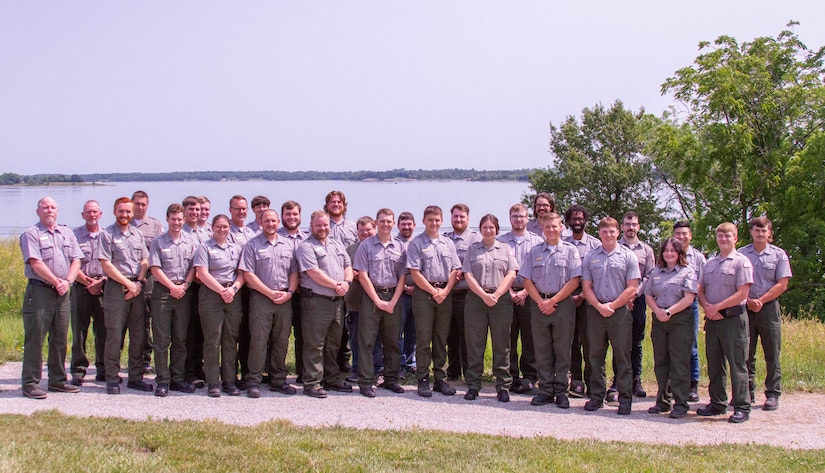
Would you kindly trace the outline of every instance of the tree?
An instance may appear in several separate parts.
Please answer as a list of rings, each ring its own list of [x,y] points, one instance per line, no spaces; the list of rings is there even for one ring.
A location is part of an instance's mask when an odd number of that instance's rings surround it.
[[[621,101],[617,101],[607,109],[601,104],[582,110],[581,121],[570,115],[558,128],[550,123],[550,151],[554,157],[551,166],[546,169],[538,169],[529,175],[530,187],[537,192],[549,192],[555,195],[557,208],[560,213],[573,203],[585,206],[591,215],[593,225],[602,217],[611,216],[620,220],[625,211],[634,211],[638,214],[642,227],[651,239],[665,211],[657,197],[660,185],[653,176],[651,161],[644,153],[647,135],[657,122],[656,118],[641,110],[635,113],[625,109]]]

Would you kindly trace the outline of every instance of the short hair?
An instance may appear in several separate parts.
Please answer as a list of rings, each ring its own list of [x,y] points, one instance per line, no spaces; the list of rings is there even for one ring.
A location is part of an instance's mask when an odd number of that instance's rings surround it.
[[[440,217],[444,216],[443,215],[442,209],[438,206],[434,205],[430,205],[430,206],[425,207],[423,214],[423,220],[424,218],[425,220],[428,215],[436,215]]]
[[[557,220],[561,221],[561,216],[555,212],[548,212],[539,218],[539,222],[543,224],[544,222],[552,220]]]
[[[171,214],[176,213],[182,213],[184,212],[184,208],[181,204],[175,203],[171,203],[167,208],[166,215],[167,219]]]
[[[148,201],[149,196],[146,192],[141,190],[136,190],[132,195],[131,199],[134,200],[140,198],[146,198]]]
[[[45,201],[46,200],[50,200],[56,203],[56,200],[53,198],[49,196],[45,196],[41,198],[40,198],[37,203],[37,208],[39,209],[41,205],[41,203]]]
[[[736,226],[732,223],[728,222],[725,222],[718,225],[715,229],[716,233],[728,233],[733,235],[733,236],[738,238],[738,230]]]
[[[468,214],[469,217],[470,211],[469,207],[465,204],[461,203],[457,203],[451,207],[450,213],[452,214],[455,210],[459,210]]]
[[[118,205],[126,203],[131,204],[134,209],[134,204],[131,198],[127,197],[123,196],[125,197],[120,197],[115,200],[113,208],[115,211]],[[39,201],[38,202],[38,208],[39,206],[41,201],[42,201],[47,198],[44,198]]]
[[[376,220],[378,220],[379,216],[382,215],[388,215],[393,217],[394,219],[395,215],[394,213],[391,209],[387,208],[380,208],[376,213],[375,221]]]
[[[533,200],[533,208],[535,209],[537,202],[538,198],[543,198],[547,199],[551,207],[551,211],[555,211],[555,199],[553,195],[549,193],[545,192],[541,192],[536,194]]]
[[[269,207],[271,203],[269,199],[268,198],[264,196],[258,195],[253,198],[250,204],[252,208],[256,207],[260,205],[265,205]]]
[[[311,222],[317,217],[321,217],[323,216],[329,218],[329,217],[328,213],[324,210],[316,210],[311,213],[310,218],[310,222]]]
[[[217,221],[222,219],[225,220],[228,225],[230,224],[230,219],[224,214],[219,214],[212,218],[212,225],[214,226],[217,222]]]
[[[369,225],[373,227],[374,229],[376,226],[375,221],[372,217],[368,216],[363,216],[359,218],[358,218],[356,222],[357,229],[358,228],[363,227]]]
[[[415,221],[414,216],[411,212],[405,211],[400,213],[398,217],[398,221],[399,223],[402,221],[411,220],[415,225]]]
[[[662,241],[657,255],[656,262],[658,267],[665,268],[667,265],[663,258],[663,252],[669,243],[677,253],[678,257],[677,264],[680,266],[688,266],[686,253],[681,243],[677,238],[669,237]]]
[[[202,195],[200,196],[197,197],[197,198],[200,204],[209,203],[211,206],[211,202],[206,196]]]
[[[297,202],[293,200],[287,200],[282,204],[281,209],[281,213],[283,213],[285,209],[286,210],[291,210],[297,207],[299,214],[301,211],[301,205]]]
[[[237,201],[242,200],[246,201],[247,200],[244,196],[236,194],[230,198],[229,205],[231,208],[233,200],[234,201]]]
[[[517,203],[513,205],[512,205],[509,210],[509,214],[520,211],[525,211],[526,213],[527,209],[528,211],[527,206],[521,203]]]
[[[188,196],[182,201],[182,205],[184,208],[188,208],[192,206],[198,205],[199,207],[200,203],[200,200],[195,196],[190,196],[192,195]]]
[[[99,209],[100,207],[100,205],[98,201],[94,200],[88,200],[84,203],[83,208],[85,211],[85,207],[90,204],[94,204],[98,206]],[[39,208],[39,203],[38,206]]]
[[[493,224],[496,230],[496,234],[498,234],[500,229],[499,225],[499,221],[497,217],[495,215],[491,214],[486,214],[480,219],[479,228],[485,223],[489,221]]]
[[[325,198],[325,204],[323,208],[324,211],[328,212],[328,205],[330,201],[334,196],[339,196],[342,202],[343,208],[342,214],[346,216],[347,207],[347,203],[345,195],[342,191],[338,190],[333,190],[328,193]]]
[[[573,204],[565,210],[564,218],[565,222],[569,222],[572,217],[573,213],[582,213],[586,222],[589,218],[589,214],[586,208],[579,204]]]
[[[772,224],[771,220],[766,217],[762,216],[763,217],[757,217],[753,219],[749,222],[749,230],[752,230],[754,227],[765,228],[772,232]],[[769,243],[773,243],[773,237],[771,232],[767,240]]]
[[[637,213],[633,211],[627,211],[629,212],[625,212],[622,218],[622,222],[623,222],[628,219],[632,219],[634,218],[639,221],[639,217]]]
[[[275,209],[270,208],[266,208],[261,214],[261,220],[263,221],[265,215],[270,212],[275,214],[277,220],[278,219],[280,222],[280,217],[278,213]]]
[[[612,226],[618,230],[619,226],[618,222],[613,218],[608,216],[603,218],[599,221],[598,228],[599,230],[603,228],[610,227]]]
[[[679,220],[681,221],[677,221],[673,226],[673,227],[674,232],[677,228],[687,228],[692,234],[692,230],[691,225],[687,220]]]

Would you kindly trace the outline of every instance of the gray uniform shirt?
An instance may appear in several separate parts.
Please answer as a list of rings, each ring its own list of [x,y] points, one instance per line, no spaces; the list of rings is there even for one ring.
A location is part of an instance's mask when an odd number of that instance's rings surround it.
[[[741,285],[753,283],[752,265],[747,257],[736,251],[725,257],[717,256],[707,261],[700,277],[700,285],[704,288],[706,300],[712,304],[717,304],[735,293]],[[745,304],[744,299],[738,304]]]
[[[511,232],[499,236],[498,240],[508,245],[511,249],[518,265],[520,268],[529,251],[535,246],[544,242],[544,239],[535,234],[528,231],[524,237],[517,237]],[[524,288],[523,277],[518,273],[511,286],[518,288]]]
[[[343,219],[341,223],[333,222],[330,217],[330,229],[329,238],[335,239],[342,243],[345,248],[357,242],[358,242],[357,225],[353,220]]]
[[[645,288],[645,295],[649,295],[655,299],[658,307],[663,308],[671,307],[682,299],[686,293],[697,294],[697,288],[696,277],[693,270],[688,266],[677,266],[672,269],[659,267],[655,267],[649,276],[648,282]]]
[[[639,265],[635,255],[631,250],[624,246],[618,244],[609,254],[602,245],[588,253],[583,260],[582,271],[582,280],[591,281],[593,290],[598,300],[603,303],[616,300],[626,288],[629,281],[640,279]]]
[[[86,225],[82,225],[74,229],[74,233],[80,248],[83,254],[80,270],[88,277],[97,278],[104,276],[99,260],[94,256],[97,254],[100,243],[100,231],[92,233],[87,229]]]
[[[641,280],[637,294],[644,294],[644,285],[645,285],[648,277],[655,267],[656,266],[654,252],[651,246],[641,241],[639,241],[634,245],[629,244],[622,238],[617,242],[633,251],[637,258],[639,265]]]
[[[543,239],[543,229],[541,223],[536,219],[532,219],[527,222],[526,229],[527,231],[536,235]]]
[[[246,225],[246,227],[250,229],[256,236],[262,233],[262,228],[260,224],[256,221],[253,220],[253,221]]]
[[[310,289],[315,293],[331,297],[339,296],[334,289],[322,286],[314,281],[305,271],[314,269],[320,270],[335,281],[342,281],[345,277],[345,269],[351,266],[351,260],[344,247],[339,240],[328,237],[324,245],[314,237],[310,237],[298,246],[295,252],[300,272],[300,282],[302,287]]]
[[[284,239],[279,237],[273,242],[269,241],[263,233],[253,238],[242,248],[239,269],[255,274],[265,286],[276,291],[289,288],[289,275],[298,271],[295,253],[291,244]]]
[[[761,297],[776,284],[779,279],[792,277],[792,272],[788,257],[784,250],[769,243],[764,250],[760,253],[756,251],[752,244],[749,244],[738,251],[747,257],[753,266],[753,283],[749,290],[748,298],[755,299]]]
[[[354,270],[367,272],[374,287],[393,288],[397,285],[400,278],[406,271],[406,255],[403,242],[392,236],[385,246],[376,235],[366,239],[358,246],[353,263]]]
[[[463,233],[459,234],[453,232],[445,232],[444,236],[450,239],[453,243],[455,247],[457,256],[460,262],[463,262],[467,251],[471,244],[481,241],[482,237],[478,232],[467,228]],[[456,291],[467,290],[468,286],[466,281],[462,279],[456,283],[452,290]]]
[[[129,223],[134,226],[143,234],[147,249],[148,250],[150,249],[152,241],[159,236],[164,233],[162,224],[158,219],[148,216],[143,219],[134,219]]]
[[[445,236],[439,235],[436,240],[431,240],[425,232],[413,238],[407,249],[407,268],[418,270],[428,282],[448,282],[451,271],[462,268],[456,252],[455,245]]]
[[[689,250],[686,251],[686,257],[688,264],[694,272],[694,274],[698,282],[707,260],[703,254],[698,250],[694,247],[691,246]]]
[[[251,239],[256,236],[255,232],[247,226],[239,227],[234,224],[235,223],[230,223],[230,231],[227,240],[228,240],[242,247]]]
[[[57,278],[66,280],[73,260],[82,260],[84,255],[72,230],[64,225],[55,225],[54,231],[50,231],[41,223],[39,222],[22,233],[19,240],[24,262],[24,273],[27,278],[38,280],[47,284],[32,268],[28,261],[34,259],[42,261]]]
[[[141,260],[148,259],[148,251],[142,233],[134,227],[130,226],[126,232],[121,232],[116,223],[105,229],[101,234],[101,240],[97,259],[111,261],[117,271],[127,278],[133,279],[139,276]]]
[[[535,246],[529,251],[521,265],[519,272],[520,276],[531,281],[536,287],[538,291],[547,294],[554,294],[560,291],[565,284],[571,279],[582,275],[581,257],[576,247],[567,242],[559,241],[558,246],[552,247],[545,242]]]
[[[509,271],[518,271],[518,264],[512,251],[508,245],[502,242],[495,240],[491,246],[487,247],[483,241],[476,242],[468,247],[463,261],[462,272],[471,273],[483,289],[496,289]]]
[[[205,267],[212,277],[219,283],[223,285],[233,282],[235,280],[241,254],[241,246],[234,242],[227,240],[222,247],[212,238],[197,248],[192,263],[193,267]]]
[[[572,235],[561,238],[564,241],[573,244],[577,249],[582,260],[591,251],[602,246],[599,239],[592,236],[586,233],[585,232],[580,240],[575,240]]]
[[[292,244],[294,249],[298,247],[301,243],[312,235],[307,231],[301,230],[300,229],[294,234],[290,234],[288,230],[284,227],[280,227],[277,231],[278,236],[288,241]]]
[[[210,237],[206,231],[196,226],[195,228],[190,227],[188,224],[184,224],[182,228],[182,233],[186,233],[190,235],[195,243],[199,245],[207,241]]]
[[[159,267],[169,280],[175,282],[179,282],[185,280],[187,274],[192,267],[195,250],[197,246],[190,235],[183,232],[182,231],[177,241],[173,241],[169,233],[167,232],[158,237],[153,242],[149,254],[149,267]]]

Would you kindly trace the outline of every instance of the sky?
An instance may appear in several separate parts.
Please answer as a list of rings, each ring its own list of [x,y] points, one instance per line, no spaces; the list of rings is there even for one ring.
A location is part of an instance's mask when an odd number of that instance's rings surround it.
[[[761,36],[777,36],[791,19],[802,23],[794,29],[811,49],[825,45],[825,11],[820,0],[565,2],[537,1],[260,1],[226,2],[180,1],[119,2],[85,1],[0,2],[0,171],[22,174],[249,170],[324,171],[463,168],[492,169],[534,168],[550,166],[549,125],[580,114],[583,108],[621,100],[627,108],[659,114],[677,103],[660,91],[662,82],[697,58],[698,44],[727,34],[742,42]]]

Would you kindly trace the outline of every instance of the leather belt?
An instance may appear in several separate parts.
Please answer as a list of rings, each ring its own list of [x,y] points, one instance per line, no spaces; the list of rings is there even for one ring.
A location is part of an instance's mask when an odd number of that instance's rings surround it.
[[[428,281],[429,284],[433,286],[431,287],[438,288],[445,288],[447,284],[447,282],[436,282]]]
[[[395,288],[385,287],[376,287],[378,286],[374,287],[376,293],[382,294],[393,293]]]
[[[719,313],[726,318],[730,317],[734,317],[746,313],[746,308],[742,305],[738,305],[732,307],[720,310]]]
[[[37,279],[29,279],[29,283],[36,286],[52,289],[56,289],[53,286],[47,283]]]

